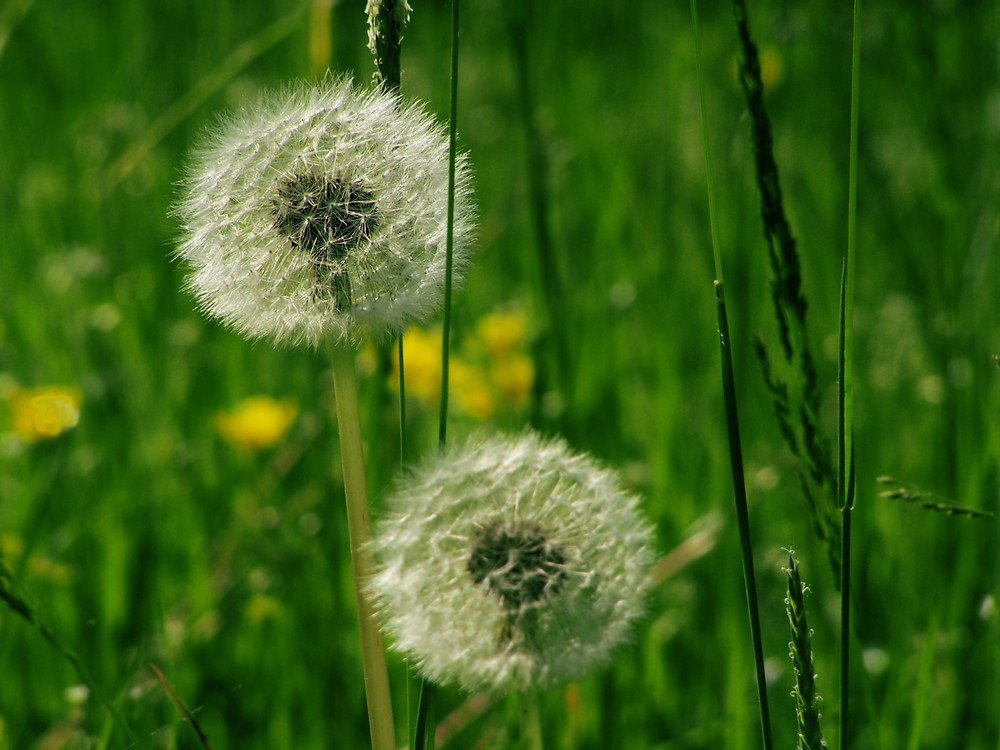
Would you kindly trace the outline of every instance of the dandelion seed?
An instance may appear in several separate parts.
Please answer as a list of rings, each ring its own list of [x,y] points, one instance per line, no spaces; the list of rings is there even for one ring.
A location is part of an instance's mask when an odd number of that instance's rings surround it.
[[[397,96],[356,90],[349,81],[329,79],[315,86],[299,85],[268,95],[224,120],[195,153],[183,184],[183,196],[174,210],[184,226],[177,253],[191,269],[188,283],[204,310],[250,338],[270,338],[278,344],[358,343],[365,335],[378,338],[399,334],[407,323],[423,320],[440,304],[445,274],[448,201],[448,137],[419,106],[402,106]],[[457,280],[465,264],[471,223],[468,170],[460,157],[457,167],[454,260]]]
[[[432,682],[457,683],[465,689],[528,690],[574,679],[607,662],[614,650],[628,639],[634,621],[641,616],[652,558],[650,529],[639,510],[637,499],[623,490],[618,476],[585,456],[572,454],[565,443],[527,433],[515,438],[499,435],[476,439],[422,464],[401,482],[388,504],[391,514],[377,528],[374,544],[379,565],[373,584],[386,629],[396,645]]]

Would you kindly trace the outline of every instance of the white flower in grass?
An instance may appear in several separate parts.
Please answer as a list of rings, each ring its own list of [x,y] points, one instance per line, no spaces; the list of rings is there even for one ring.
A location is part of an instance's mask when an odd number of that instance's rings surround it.
[[[395,644],[432,682],[457,683],[464,689],[527,690],[574,679],[607,661],[615,648],[629,638],[633,621],[642,614],[652,558],[650,528],[639,510],[637,499],[622,489],[618,474],[598,466],[590,457],[572,454],[564,442],[526,433],[518,437],[494,436],[476,439],[425,462],[403,478],[388,504],[389,516],[377,526],[374,543],[378,570],[372,584],[386,630]]]
[[[379,91],[356,91],[350,81],[328,80],[316,85],[299,84],[268,95],[224,119],[196,150],[182,185],[184,193],[175,210],[184,228],[176,255],[190,266],[189,284],[205,311],[252,338],[270,337],[277,343],[358,342],[363,335],[382,337],[400,333],[407,323],[425,319],[440,304],[445,274],[448,201],[448,136],[420,106],[403,106],[398,98]],[[472,227],[467,168],[462,157],[457,163],[453,260],[456,280],[465,264],[467,239]]]

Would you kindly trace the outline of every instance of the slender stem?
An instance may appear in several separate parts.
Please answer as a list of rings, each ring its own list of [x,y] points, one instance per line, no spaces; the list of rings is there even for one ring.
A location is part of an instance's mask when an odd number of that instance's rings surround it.
[[[411,9],[406,0],[368,0],[366,7],[369,23],[369,47],[375,57],[376,71],[375,80],[389,92],[398,96],[400,92],[401,78],[401,43]],[[402,335],[398,340],[399,408],[400,430],[400,450],[401,462],[405,465],[407,457],[404,345]],[[409,673],[406,685],[407,730],[408,740],[413,741],[413,725],[410,721],[411,690]],[[384,646],[381,633],[372,619],[373,635],[378,638],[377,650],[383,662],[380,674],[385,672],[384,661]],[[385,677],[384,697],[380,693],[378,698],[386,703],[391,728],[391,703],[387,676]],[[369,714],[372,721],[373,745],[376,749],[374,721],[370,695],[369,700]],[[364,625],[362,625],[362,650],[366,650]],[[374,570],[374,560],[364,561]],[[361,609],[361,596],[359,592],[359,618]],[[347,503],[350,509],[350,493]],[[345,487],[347,470],[345,466]],[[366,688],[368,679],[366,669]],[[360,436],[358,449],[360,454]]]
[[[849,701],[850,687],[851,591],[851,523],[856,491],[853,416],[853,312],[857,235],[858,136],[860,89],[860,0],[855,0],[853,18],[851,107],[850,122],[848,220],[847,249],[841,287],[840,322],[839,377],[838,496],[842,511],[841,542],[841,630],[840,657],[841,681],[840,742],[842,748],[847,747],[850,724]]]
[[[757,685],[763,740],[765,750],[773,750],[765,674],[760,621],[758,609],[747,500],[737,413],[729,328],[722,284],[716,280],[715,284],[717,299],[720,342],[722,357],[722,378],[730,451],[731,467],[734,485],[734,496],[742,554],[742,559],[755,660]]]
[[[436,690],[434,684],[422,679],[421,681],[414,741],[414,750],[434,750],[435,744],[435,702]]]
[[[316,77],[322,76],[329,68],[331,56],[331,35],[330,31],[332,3],[327,0],[311,0],[310,5],[309,38],[309,65],[310,75]]]
[[[448,210],[447,215],[446,258],[446,273],[444,289],[444,301],[442,343],[442,372],[439,431],[439,446],[444,447],[446,439],[448,406],[449,358],[453,273],[453,259],[456,170],[456,149],[458,84],[459,16],[459,0],[452,0],[452,39],[450,81],[449,154]]]
[[[335,344],[332,350],[333,374],[347,510],[347,517],[358,614],[365,685],[373,750],[396,750],[384,641],[375,618],[374,608],[365,588],[375,568],[371,543],[371,530],[366,487],[356,377],[352,350]]]
[[[730,335],[723,288],[723,275],[709,137],[708,120],[701,55],[697,8],[697,0],[691,0],[691,8],[706,168],[710,221],[716,277],[715,286],[717,298],[722,374],[722,381],[728,433],[736,510],[742,554],[742,559],[755,662],[760,717],[765,750],[772,750],[770,719],[765,677],[763,652],[752,551],[747,502],[735,391]]]
[[[690,4],[693,30],[702,132],[706,169],[708,202],[711,234],[713,246],[713,255],[715,267],[715,278],[721,284],[723,280],[723,273],[715,196],[714,179],[712,166],[708,122],[708,117],[704,81],[704,75],[701,51],[697,4],[697,0],[691,0]]]
[[[446,443],[448,410],[451,312],[452,304],[456,158],[459,40],[459,0],[452,0],[452,12],[450,77],[449,140],[449,170],[446,250],[446,269],[442,334],[442,372],[438,438],[439,448],[443,449]],[[415,736],[414,750],[433,750],[435,743],[435,692],[434,685],[421,678]]]
[[[842,512],[842,528],[841,609],[840,679],[840,748],[848,748],[850,676],[850,602],[851,598],[850,555],[852,509],[846,506]]]
[[[399,415],[400,429],[400,456],[401,464],[405,466],[407,459],[407,442],[406,438],[407,426],[406,394],[405,383],[404,350],[403,335],[399,336],[397,343],[398,377]]]

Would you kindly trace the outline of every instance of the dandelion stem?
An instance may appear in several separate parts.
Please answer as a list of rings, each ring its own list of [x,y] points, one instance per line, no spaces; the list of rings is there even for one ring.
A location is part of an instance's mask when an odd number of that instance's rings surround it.
[[[370,545],[371,529],[364,470],[364,462],[353,350],[335,344],[332,349],[333,374],[347,510],[347,515],[360,633],[365,685],[373,750],[395,750],[394,728],[383,637],[376,623],[374,609],[364,588],[374,571],[374,556]]]
[[[539,693],[535,690],[523,691],[518,697],[520,713],[522,740],[522,747],[526,750],[543,750],[544,746],[543,742]]]

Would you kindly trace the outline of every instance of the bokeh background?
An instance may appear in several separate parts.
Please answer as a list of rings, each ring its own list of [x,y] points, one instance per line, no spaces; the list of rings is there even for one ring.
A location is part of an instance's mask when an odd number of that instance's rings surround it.
[[[189,148],[220,113],[263,88],[332,71],[366,84],[374,73],[362,2],[7,0],[0,8],[0,553],[9,573],[5,587],[30,605],[34,621],[0,606],[0,748],[200,748],[150,664],[162,669],[216,749],[365,747],[367,735],[329,366],[326,354],[250,344],[198,314],[171,254],[178,227],[170,211]],[[547,746],[555,748],[751,748],[760,741],[720,383],[705,168],[690,6],[659,0],[627,2],[466,2],[462,6],[458,137],[473,166],[480,223],[475,261],[455,298],[452,436],[489,426],[554,432],[620,470],[645,503],[667,561],[634,644],[605,672],[542,696]],[[852,747],[997,748],[1000,736],[997,518],[955,517],[879,497],[881,474],[914,486],[926,500],[997,512],[1000,435],[1000,258],[1000,5],[942,0],[863,5],[856,348],[858,491],[854,544],[858,661]],[[783,747],[796,741],[782,567],[794,547],[806,578],[826,732],[836,744],[838,601],[824,550],[813,535],[796,464],[777,427],[752,346],[756,336],[778,352],[745,109],[736,76],[736,34],[730,6],[702,4],[701,43],[775,737]],[[846,241],[851,9],[842,3],[751,2],[787,210],[801,255],[810,339],[824,393],[822,422],[834,438],[838,288]],[[358,352],[372,499],[375,508],[401,465],[392,347]],[[417,0],[403,46],[403,95],[448,113],[450,12],[446,2]],[[443,746],[508,747],[508,701],[444,690],[440,695]],[[436,332],[407,335],[408,452],[431,450],[436,432]],[[91,675],[92,689],[45,634],[52,634]],[[92,686],[104,691],[135,735],[114,721]],[[404,667],[391,661],[402,727]]]

